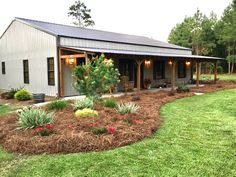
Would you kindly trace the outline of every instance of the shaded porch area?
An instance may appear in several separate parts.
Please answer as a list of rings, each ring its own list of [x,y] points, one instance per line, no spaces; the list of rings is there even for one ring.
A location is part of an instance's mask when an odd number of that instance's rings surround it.
[[[200,65],[201,62],[209,62],[214,63],[214,81],[217,82],[217,60],[220,60],[220,58],[200,56],[188,55],[164,54],[156,53],[150,52],[152,53],[129,52],[125,51],[110,51],[102,49],[95,49],[73,48],[64,47],[59,49],[59,70],[60,90],[59,95],[62,97],[67,96],[71,96],[79,93],[73,91],[72,83],[73,81],[71,74],[72,69],[77,65],[83,64],[87,64],[88,60],[95,56],[100,55],[103,53],[105,54],[106,58],[112,58],[114,62],[116,68],[118,68],[121,75],[121,83],[116,86],[116,91],[124,91],[133,90],[139,93],[142,89],[157,88],[169,88],[171,92],[175,92],[176,84],[191,84],[193,79],[193,74],[195,70],[193,71],[194,65],[196,69],[196,86],[199,87]]]

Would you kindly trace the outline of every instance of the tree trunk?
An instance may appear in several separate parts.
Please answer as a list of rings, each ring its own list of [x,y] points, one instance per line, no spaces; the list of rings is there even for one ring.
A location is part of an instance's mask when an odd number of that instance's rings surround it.
[[[231,70],[230,72],[231,68],[231,64],[229,60],[228,62],[228,74],[231,74]]]
[[[232,62],[231,73],[232,74],[233,74],[234,68],[234,62]]]

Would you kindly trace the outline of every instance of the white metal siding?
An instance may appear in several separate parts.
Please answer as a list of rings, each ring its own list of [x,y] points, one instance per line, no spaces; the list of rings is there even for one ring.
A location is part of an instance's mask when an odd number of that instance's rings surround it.
[[[57,66],[57,52],[56,37],[31,27],[18,21],[14,21],[5,33],[0,40],[0,62],[5,61],[6,65],[6,75],[2,75],[0,72],[0,89],[4,89],[8,90],[11,88],[17,88],[23,86],[29,90],[34,93],[45,93],[53,96],[57,94],[58,90],[58,82],[57,75],[58,77]],[[54,57],[55,86],[48,86],[47,61],[47,57]],[[24,84],[23,79],[23,60],[29,60],[29,84]]]
[[[192,54],[191,51],[186,50],[182,50],[165,48],[161,48],[148,46],[144,46],[128,44],[124,44],[111,42],[97,41],[92,40],[78,39],[66,37],[61,37],[60,40],[60,45],[64,46],[77,47],[97,48],[103,49],[122,50],[138,51],[143,52],[155,52],[159,53],[168,54],[190,55]]]

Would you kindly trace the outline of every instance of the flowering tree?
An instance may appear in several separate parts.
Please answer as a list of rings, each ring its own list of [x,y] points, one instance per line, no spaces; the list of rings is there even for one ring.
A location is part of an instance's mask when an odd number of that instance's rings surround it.
[[[106,59],[104,55],[99,56],[101,57],[95,58],[94,58],[90,61],[88,61],[88,65],[80,65],[75,67],[73,71],[73,76],[76,80],[73,86],[79,92],[86,95],[88,97],[100,97],[103,93],[108,91],[117,84],[119,83],[119,74],[120,76],[118,69],[115,69],[114,66],[112,59]]]

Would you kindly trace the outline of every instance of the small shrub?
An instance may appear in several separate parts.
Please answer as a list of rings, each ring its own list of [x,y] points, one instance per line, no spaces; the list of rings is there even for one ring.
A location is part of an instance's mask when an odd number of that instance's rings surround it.
[[[130,102],[128,103],[121,103],[117,105],[117,111],[118,113],[123,115],[126,114],[132,113],[136,113],[139,108],[139,106],[134,103]]]
[[[8,99],[14,99],[14,95],[19,91],[23,89],[24,88],[15,88],[17,89],[12,88],[11,89],[8,93]]]
[[[75,112],[75,116],[78,117],[84,116],[85,117],[94,117],[98,116],[98,112],[89,108],[85,108],[82,110],[78,110]]]
[[[110,99],[104,99],[103,104],[105,107],[114,108],[117,106],[117,102],[113,99],[109,98]]]
[[[75,104],[72,106],[74,106],[74,110],[81,110],[85,108],[91,108],[92,109],[94,104],[93,101],[93,99],[92,98],[84,97],[86,98],[76,101]]]
[[[115,134],[116,132],[116,128],[110,126],[105,129],[107,129],[107,133],[111,134]]]
[[[95,127],[91,128],[92,133],[97,134],[104,134],[108,132],[107,128],[103,127]]]
[[[50,110],[61,110],[67,107],[68,105],[68,101],[64,100],[55,100],[51,102],[46,105],[46,107]]]
[[[189,92],[190,90],[190,89],[187,85],[183,84],[179,85],[178,84],[177,92],[181,93],[182,92]]]
[[[50,124],[47,124],[41,127],[38,127],[34,129],[33,128],[33,133],[34,135],[47,136],[51,135],[54,131],[54,125]]]
[[[30,100],[32,98],[32,94],[28,91],[25,89],[20,89],[22,90],[18,90],[15,94],[14,96],[15,98],[16,99],[20,101]]]
[[[19,115],[19,119],[18,121],[20,128],[26,129],[29,128],[34,128],[44,126],[46,124],[51,124],[53,121],[53,115],[52,113],[48,114],[44,111],[39,109],[36,109],[30,107],[23,109]]]

